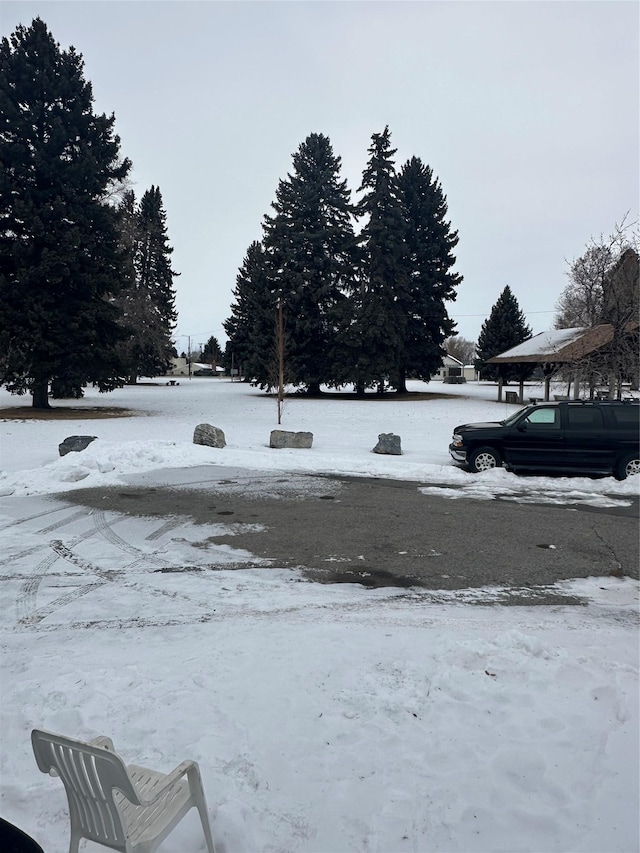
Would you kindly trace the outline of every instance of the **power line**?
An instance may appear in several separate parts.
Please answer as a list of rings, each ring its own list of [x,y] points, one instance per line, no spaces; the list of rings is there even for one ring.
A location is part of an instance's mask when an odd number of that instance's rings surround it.
[[[465,314],[450,314],[449,316],[453,319],[457,318],[476,317],[487,317],[489,312],[485,313]],[[532,312],[522,311],[527,317],[531,314],[543,314],[556,313],[556,310],[545,310],[541,311],[530,311]]]

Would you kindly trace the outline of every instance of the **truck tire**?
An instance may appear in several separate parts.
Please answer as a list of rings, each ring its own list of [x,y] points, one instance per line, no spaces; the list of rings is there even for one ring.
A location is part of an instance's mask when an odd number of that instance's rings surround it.
[[[472,451],[468,458],[468,465],[470,470],[475,473],[493,469],[502,466],[502,459],[499,453],[494,448],[486,446],[478,448]]]
[[[622,457],[617,464],[614,472],[616,479],[623,480],[630,476],[640,474],[640,459],[638,453],[629,453]]]

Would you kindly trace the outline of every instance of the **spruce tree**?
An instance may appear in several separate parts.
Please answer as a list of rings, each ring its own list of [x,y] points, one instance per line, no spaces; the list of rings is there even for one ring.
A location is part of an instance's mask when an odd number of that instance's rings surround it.
[[[266,252],[272,291],[277,303],[281,303],[286,327],[288,379],[292,383],[305,386],[309,394],[320,394],[320,385],[332,379],[329,354],[334,342],[336,308],[342,300],[342,290],[353,271],[354,238],[350,194],[345,181],[340,178],[341,159],[334,155],[330,141],[325,135],[312,133],[308,136],[293,156],[293,171],[277,187],[272,216],[265,216],[263,242]]]
[[[202,357],[208,362],[212,362],[216,364],[220,363],[223,357],[223,354],[219,343],[215,336],[210,336],[202,351]]]
[[[129,174],[130,162],[119,157],[119,138],[114,132],[115,117],[94,114],[91,84],[84,79],[82,58],[73,47],[62,51],[43,21],[36,17],[30,27],[18,26],[10,38],[3,38],[0,47],[0,315],[2,355],[0,382],[13,392],[32,391],[34,408],[48,408],[48,386],[51,381],[66,382],[77,389],[90,380],[104,391],[123,383],[124,372],[115,347],[122,334],[117,322],[117,310],[111,299],[123,286],[125,261],[118,235],[116,210],[108,203],[109,193]]]
[[[397,150],[391,148],[389,130],[387,126],[381,134],[373,134],[367,162],[359,192],[365,192],[356,207],[357,217],[367,217],[360,235],[360,255],[357,279],[350,289],[350,302],[342,322],[340,364],[337,373],[339,380],[353,382],[360,393],[367,387],[377,386],[379,391],[383,391],[387,382],[397,388],[401,385],[405,335],[407,330],[407,308],[410,286],[404,213],[396,178],[393,156]]]
[[[129,382],[135,382],[138,375],[154,376],[163,374],[169,365],[173,349],[172,334],[176,319],[173,278],[178,274],[171,269],[170,257],[173,251],[168,242],[165,212],[160,189],[153,186],[143,194],[139,205],[135,204],[133,192],[126,193],[120,208],[122,239],[128,254],[127,286],[116,301],[121,313],[121,322],[128,335],[119,347],[122,360],[128,365]]]
[[[254,241],[249,247],[236,278],[236,286],[233,292],[234,298],[231,308],[231,316],[222,323],[229,339],[227,349],[228,357],[242,373],[245,379],[255,382],[262,388],[274,388],[277,383],[276,325],[277,319],[277,300],[271,286],[264,249],[260,241]]]
[[[398,185],[403,205],[406,226],[405,237],[407,250],[408,284],[398,295],[407,299],[403,307],[406,322],[403,342],[398,391],[405,391],[405,377],[411,376],[428,381],[441,365],[444,354],[443,342],[453,331],[455,324],[449,317],[445,303],[456,299],[456,288],[462,280],[462,276],[451,271],[456,259],[452,252],[458,241],[458,235],[446,220],[447,202],[439,181],[433,177],[432,170],[417,157],[413,157],[404,164],[398,175]]]
[[[531,338],[531,331],[515,297],[507,284],[492,309],[489,318],[484,321],[477,344],[477,352],[476,367],[480,372],[481,378],[488,379],[495,379],[499,376],[496,365],[486,365],[487,360],[504,352]],[[505,380],[520,378],[522,371],[515,366],[501,366],[502,373]]]

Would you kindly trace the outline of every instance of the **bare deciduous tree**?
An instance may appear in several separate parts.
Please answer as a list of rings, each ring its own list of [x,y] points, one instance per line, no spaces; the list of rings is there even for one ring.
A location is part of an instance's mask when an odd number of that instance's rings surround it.
[[[463,364],[473,364],[476,356],[476,343],[458,335],[453,335],[445,340],[443,345],[448,355],[452,356]]]
[[[638,341],[637,324],[640,308],[639,285],[639,263],[640,237],[636,223],[628,224],[624,221],[609,235],[591,239],[584,254],[570,264],[569,282],[557,303],[556,328],[592,327],[606,323],[612,325],[613,337],[610,343],[599,352],[590,354],[578,367],[592,389],[597,384],[608,384],[611,396],[620,396],[622,383],[626,380],[638,387]]]

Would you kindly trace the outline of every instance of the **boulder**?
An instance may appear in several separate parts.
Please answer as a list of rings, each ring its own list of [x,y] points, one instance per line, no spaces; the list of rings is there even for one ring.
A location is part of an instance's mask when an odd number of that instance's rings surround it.
[[[70,452],[79,452],[85,449],[92,442],[97,438],[96,436],[80,435],[67,437],[58,447],[60,456],[63,456]]]
[[[401,444],[401,437],[392,433],[387,434],[379,434],[377,443],[372,452],[380,454],[395,455],[402,455]]]
[[[193,443],[195,444],[219,448],[225,448],[226,442],[224,433],[221,429],[206,423],[196,425],[194,432]]]
[[[311,432],[293,432],[281,430],[272,430],[270,436],[270,447],[279,449],[284,448],[293,448],[308,449],[312,447],[313,435]]]

